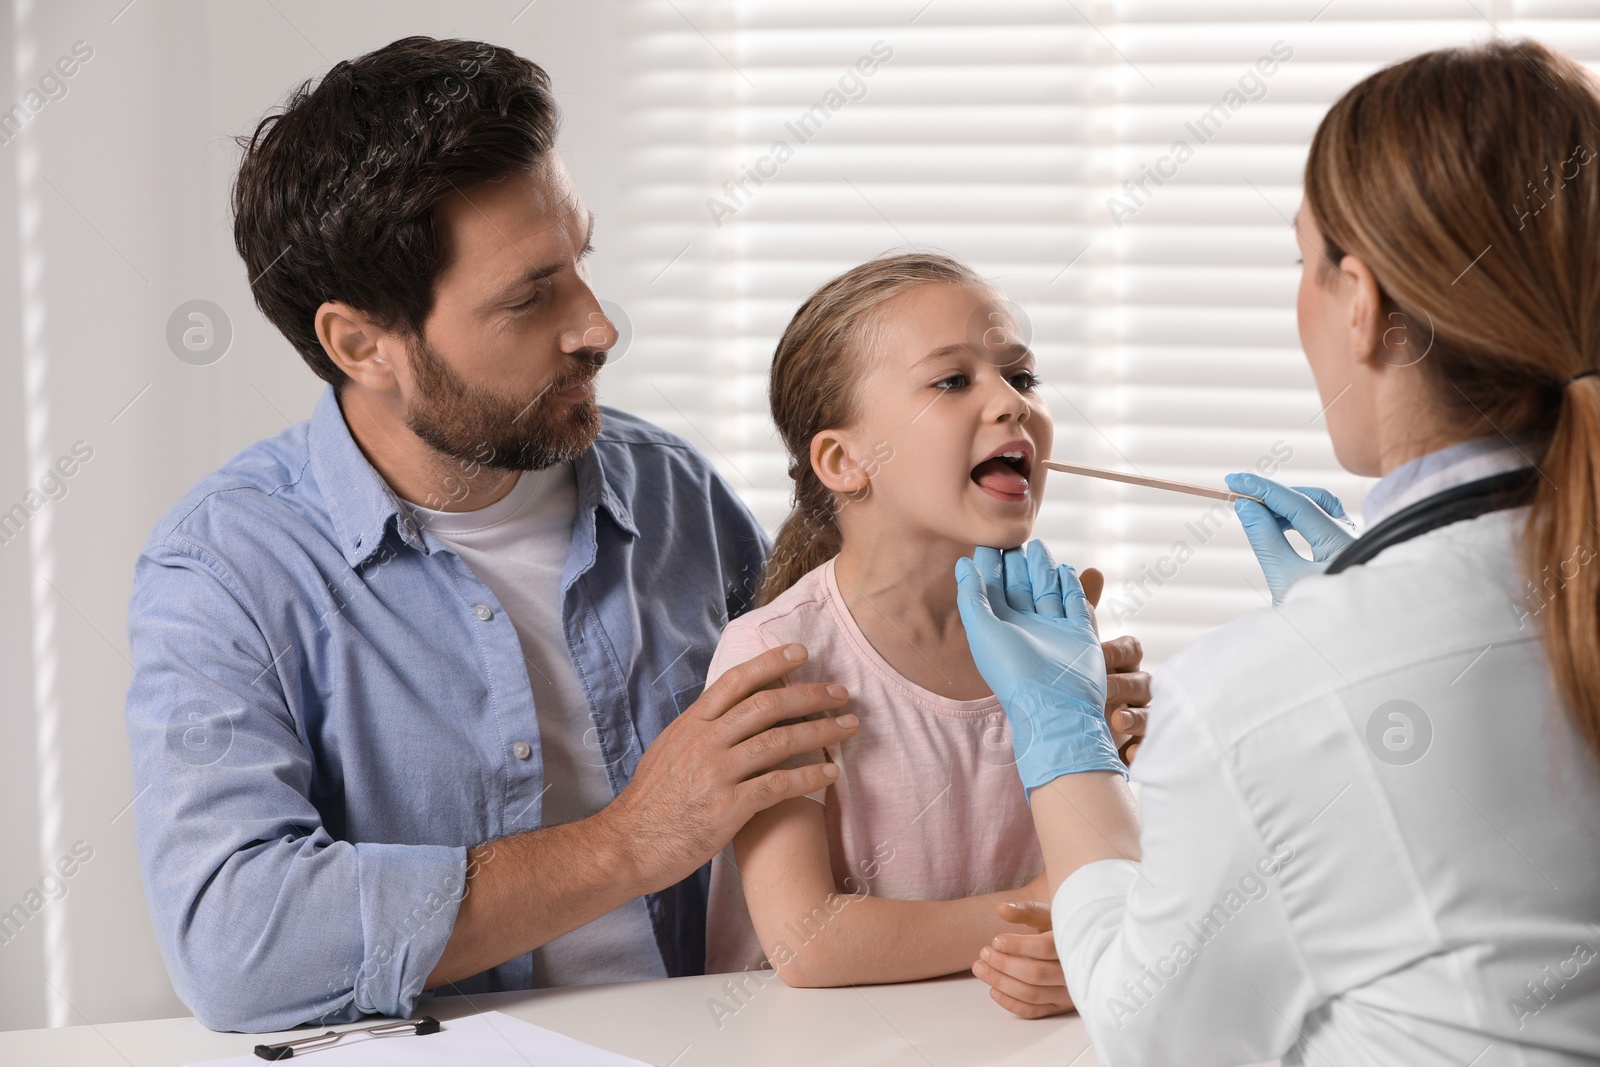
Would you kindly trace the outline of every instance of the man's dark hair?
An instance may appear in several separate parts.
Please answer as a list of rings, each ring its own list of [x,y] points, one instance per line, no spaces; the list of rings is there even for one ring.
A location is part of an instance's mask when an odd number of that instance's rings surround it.
[[[477,182],[502,178],[532,169],[553,150],[559,116],[546,71],[508,49],[480,42],[413,36],[334,66],[319,83],[305,82],[291,94],[282,111],[263,118],[251,136],[237,139],[244,152],[233,189],[235,246],[246,264],[257,305],[320,377],[339,388],[346,376],[323,350],[314,328],[314,312],[326,300],[343,300],[384,326],[418,338],[432,306],[435,280],[446,263],[432,208],[447,194]]]

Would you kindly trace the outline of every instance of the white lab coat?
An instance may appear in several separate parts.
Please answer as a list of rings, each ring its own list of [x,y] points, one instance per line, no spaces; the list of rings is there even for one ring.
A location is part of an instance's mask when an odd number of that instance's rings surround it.
[[[1284,1064],[1543,1065],[1600,1061],[1600,765],[1553,697],[1534,621],[1523,616],[1523,580],[1514,549],[1528,511],[1518,508],[1451,525],[1390,548],[1364,566],[1300,581],[1280,607],[1259,610],[1203,638],[1156,674],[1148,739],[1132,771],[1141,788],[1143,862],[1100,861],[1070,875],[1052,902],[1055,931],[1069,987],[1105,1067],[1258,1063],[1282,1056]]]

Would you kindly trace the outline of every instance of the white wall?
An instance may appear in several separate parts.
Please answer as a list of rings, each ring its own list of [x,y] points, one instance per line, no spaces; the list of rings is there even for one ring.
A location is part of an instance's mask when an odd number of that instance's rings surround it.
[[[137,871],[129,804],[132,798],[122,711],[130,670],[124,620],[135,558],[157,519],[195,482],[247,445],[309,415],[321,385],[255,309],[232,241],[227,192],[238,153],[231,137],[248,131],[292,86],[333,64],[408,34],[478,38],[514,48],[549,69],[566,113],[562,147],[579,186],[603,222],[617,213],[617,0],[554,0],[459,3],[288,0],[243,4],[176,0],[14,1],[6,5],[0,109],[7,108],[78,40],[94,54],[0,154],[0,320],[8,324],[0,358],[0,511],[20,502],[48,465],[82,439],[94,450],[61,499],[44,505],[17,540],[0,546],[0,662],[6,728],[0,755],[0,913],[20,902],[76,840],[89,843],[94,857],[0,949],[0,1029],[187,1014],[171,990],[153,939]],[[194,367],[176,359],[164,340],[167,317],[177,305],[197,297],[220,304],[236,331],[229,353],[213,366]],[[602,296],[615,266],[602,256],[594,268]]]

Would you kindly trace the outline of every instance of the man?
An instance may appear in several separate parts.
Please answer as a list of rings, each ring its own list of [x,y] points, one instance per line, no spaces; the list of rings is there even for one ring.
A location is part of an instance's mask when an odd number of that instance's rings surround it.
[[[158,525],[138,563],[129,622],[135,669],[127,705],[142,871],[155,926],[176,989],[202,1022],[216,1029],[268,1030],[375,1014],[407,1015],[423,991],[466,992],[690,974],[702,971],[707,862],[755,811],[828,785],[833,767],[799,758],[856,732],[840,686],[782,686],[805,649],[775,648],[700,691],[721,626],[749,606],[768,542],[727,485],[683,440],[594,402],[594,379],[616,337],[586,282],[592,220],[553,150],[557,113],[544,71],[502,47],[410,37],[333,68],[317,86],[305,85],[247,141],[234,192],[235,235],[259,306],[329,386],[310,421],[250,447],[200,484]]]
[[[761,529],[707,464],[679,440],[622,413],[599,414],[592,382],[615,338],[584,278],[591,221],[552,148],[557,114],[543,71],[501,48],[410,38],[336,69],[255,131],[235,184],[236,238],[261,307],[330,386],[311,422],[249,449],[201,484],[158,526],[139,565],[129,624],[137,667],[128,703],[143,871],[156,926],[177,989],[204,1023],[222,1029],[268,1029],[375,1012],[404,1015],[423,988],[474,990],[690,973],[703,969],[704,864],[754,810],[827,784],[821,766],[762,773],[788,757],[849,736],[848,719],[764,729],[781,720],[843,705],[818,686],[749,696],[793,669],[780,650],[749,665],[733,683],[696,699],[721,623],[747,606],[766,545]]]

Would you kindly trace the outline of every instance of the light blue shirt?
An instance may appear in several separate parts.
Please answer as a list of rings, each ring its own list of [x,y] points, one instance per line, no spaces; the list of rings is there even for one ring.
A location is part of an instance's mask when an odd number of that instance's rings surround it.
[[[1430,452],[1399,465],[1373,485],[1364,503],[1363,514],[1367,528],[1417,502],[1452,488],[1513,470],[1534,466],[1538,448],[1530,441],[1514,441],[1498,434],[1470,439]]]
[[[263,1031],[355,1019],[364,1013],[409,1016],[452,931],[471,846],[541,826],[543,778],[533,697],[518,635],[497,598],[445,544],[421,527],[360,452],[329,389],[309,421],[252,446],[200,483],[158,524],[138,562],[128,624],[135,669],[125,710],[134,770],[136,828],[144,885],[159,943],[177,991],[202,1022],[216,1029]],[[579,506],[562,583],[564,630],[615,794],[627,784],[644,749],[698,695],[721,628],[750,606],[768,544],[763,531],[711,465],[684,441],[634,417],[608,409],[597,442],[575,462]],[[645,900],[663,963],[672,976],[703,971],[707,868]],[[441,993],[527,988],[532,982],[531,955],[523,954]]]

